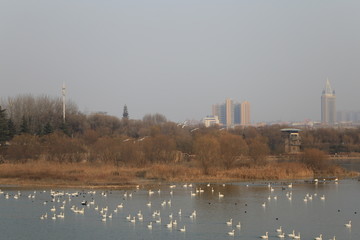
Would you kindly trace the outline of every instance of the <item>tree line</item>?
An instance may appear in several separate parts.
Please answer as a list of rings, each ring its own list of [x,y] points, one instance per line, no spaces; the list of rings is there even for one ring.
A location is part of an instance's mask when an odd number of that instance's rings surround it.
[[[189,126],[168,121],[165,116],[158,114],[147,114],[140,120],[130,119],[128,109],[125,104],[122,119],[102,113],[85,114],[79,111],[75,103],[67,103],[66,121],[63,123],[61,99],[51,98],[46,96],[34,97],[29,95],[6,99],[1,101],[0,116],[0,156],[3,161],[16,162],[23,162],[42,159],[47,161],[66,162],[101,162],[129,166],[145,166],[150,164],[182,162],[191,165],[195,163],[207,174],[213,166],[230,169],[236,166],[243,166],[266,163],[268,155],[284,155],[284,137],[280,130],[288,126],[275,125],[260,127],[239,127],[227,130],[216,126],[207,128],[201,125]],[[322,167],[321,163],[315,165],[312,156],[319,156],[315,159],[324,159],[326,154],[360,152],[360,128],[350,129],[318,128],[320,129],[302,129],[301,133],[304,156],[303,162],[314,168]]]

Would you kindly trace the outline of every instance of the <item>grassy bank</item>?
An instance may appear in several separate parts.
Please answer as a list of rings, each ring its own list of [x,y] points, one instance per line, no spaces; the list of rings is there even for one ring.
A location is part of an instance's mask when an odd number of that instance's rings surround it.
[[[21,164],[10,164],[8,163],[0,165],[0,184],[12,184],[24,186],[73,187],[100,187],[119,188],[132,187],[139,184],[145,184],[164,181],[180,181],[184,182],[197,181],[235,181],[258,180],[268,180],[305,179],[320,176],[342,176],[353,177],[358,175],[358,173],[348,172],[339,167],[333,166],[324,172],[316,173],[301,163],[273,163],[262,166],[244,167],[235,168],[228,170],[212,168],[207,175],[203,174],[200,168],[178,164],[155,164],[145,168],[117,167],[109,164],[67,163],[51,163],[44,161],[38,161]]]

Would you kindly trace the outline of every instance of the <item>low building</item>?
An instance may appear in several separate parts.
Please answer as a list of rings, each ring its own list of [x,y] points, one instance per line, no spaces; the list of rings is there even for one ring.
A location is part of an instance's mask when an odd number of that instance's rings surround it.
[[[209,126],[219,125],[220,123],[218,116],[207,116],[207,117],[203,119],[203,124],[204,122],[205,127],[211,127]]]

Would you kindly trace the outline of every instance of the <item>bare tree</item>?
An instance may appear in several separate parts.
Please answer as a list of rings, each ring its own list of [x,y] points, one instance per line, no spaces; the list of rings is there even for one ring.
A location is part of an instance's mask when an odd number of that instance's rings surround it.
[[[199,162],[203,170],[204,174],[209,174],[210,167],[211,168],[214,164],[217,159],[218,159],[220,151],[220,146],[218,140],[213,136],[209,135],[205,135],[200,137],[195,140],[194,147],[196,158]]]
[[[242,156],[247,154],[248,152],[248,148],[247,144],[243,139],[241,136],[235,135],[226,132],[221,134],[219,138],[220,146],[220,152],[221,156],[220,157],[222,161],[223,166],[227,169],[230,169],[233,165],[237,159],[238,159]]]
[[[266,160],[266,157],[269,153],[269,148],[267,144],[258,137],[258,138],[251,139],[248,141],[249,151],[249,156],[253,159],[255,164],[265,164]]]
[[[320,171],[325,169],[329,166],[328,161],[328,156],[323,151],[316,149],[313,148],[309,149],[305,149],[301,159],[305,164],[315,171]]]

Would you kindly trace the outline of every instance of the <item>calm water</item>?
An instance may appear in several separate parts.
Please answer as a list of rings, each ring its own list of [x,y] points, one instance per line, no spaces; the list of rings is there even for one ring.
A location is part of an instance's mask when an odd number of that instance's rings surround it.
[[[257,239],[269,231],[269,239],[278,239],[276,229],[281,226],[286,235],[294,230],[297,235],[300,231],[301,239],[313,239],[321,234],[324,240],[330,239],[335,235],[337,240],[344,239],[360,240],[360,183],[356,180],[341,180],[337,185],[333,182],[312,184],[301,181],[294,183],[292,188],[279,182],[272,183],[270,188],[267,183],[241,183],[213,184],[209,187],[205,184],[195,184],[187,188],[180,184],[173,188],[169,185],[151,186],[155,194],[149,195],[149,188],[130,191],[106,191],[97,190],[93,193],[86,189],[54,189],[54,191],[60,191],[60,195],[51,197],[50,190],[29,190],[10,188],[2,186],[3,192],[0,196],[0,239]],[[169,229],[166,225],[171,221],[170,213],[178,224]],[[108,207],[106,219],[100,214],[101,209]],[[58,215],[63,212],[65,218],[52,219],[53,214]],[[129,222],[126,218],[129,214],[136,219],[135,223]],[[75,210],[84,208],[84,213],[76,213],[71,209],[73,205]],[[352,220],[352,227],[348,228],[343,225]],[[205,191],[191,196],[191,190],[194,194],[200,188]],[[228,226],[226,222],[233,218],[233,226]],[[49,214],[47,219],[39,219],[45,213]],[[82,200],[87,200],[88,206],[81,205]],[[186,232],[178,231],[186,225]],[[234,228],[234,236],[227,235]],[[69,196],[77,191],[79,196]],[[121,202],[124,208],[116,208]],[[241,229],[235,226],[241,221]],[[219,192],[225,195],[219,199]],[[57,208],[55,212],[50,211],[53,207]],[[152,229],[147,228],[152,221]],[[152,215],[156,211],[161,215]],[[161,216],[161,223],[156,222]],[[196,216],[191,215],[196,210]],[[324,194],[325,200],[320,199]],[[142,214],[143,220],[138,219]],[[152,206],[147,206],[150,201]],[[108,218],[111,213],[113,218]],[[94,204],[89,203],[94,200]],[[64,205],[64,209],[59,208]],[[18,199],[13,198],[17,195]]]

